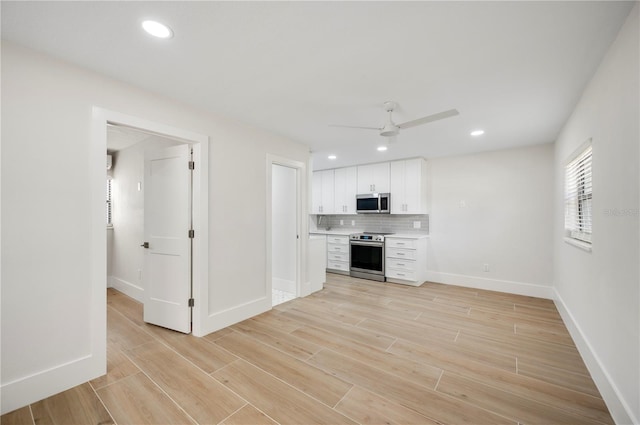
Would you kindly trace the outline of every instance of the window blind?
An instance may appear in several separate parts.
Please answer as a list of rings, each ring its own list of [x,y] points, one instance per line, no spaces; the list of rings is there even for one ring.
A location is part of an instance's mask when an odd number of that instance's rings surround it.
[[[565,172],[565,236],[574,239],[591,244],[592,231],[592,147],[590,142],[577,156],[566,165]]]
[[[107,178],[106,189],[106,214],[107,224],[108,226],[112,225],[112,182],[111,178]]]

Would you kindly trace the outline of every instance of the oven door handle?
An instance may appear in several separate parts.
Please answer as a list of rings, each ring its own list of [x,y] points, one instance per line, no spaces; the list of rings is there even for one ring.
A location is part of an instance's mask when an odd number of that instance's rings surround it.
[[[366,242],[350,241],[350,245],[367,246],[382,247],[384,244],[384,242]]]

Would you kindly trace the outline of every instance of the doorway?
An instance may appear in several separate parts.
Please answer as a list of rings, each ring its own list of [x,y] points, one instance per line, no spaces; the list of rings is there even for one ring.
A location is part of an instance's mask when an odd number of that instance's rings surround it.
[[[295,298],[309,294],[308,287],[302,287],[302,271],[306,268],[305,255],[305,245],[301,239],[302,231],[307,229],[301,221],[302,216],[305,211],[301,199],[301,189],[305,183],[305,164],[284,158],[267,155],[267,244],[266,248],[267,256],[267,292],[266,296],[271,298],[272,307]]]
[[[190,178],[192,190],[189,194],[191,201],[189,216],[190,225],[183,230],[189,239],[190,260],[187,287],[187,295],[182,302],[189,306],[188,324],[194,336],[204,336],[203,320],[206,319],[208,294],[208,268],[207,264],[208,248],[208,137],[195,133],[112,111],[94,107],[93,113],[94,119],[93,132],[94,146],[93,157],[97,167],[98,159],[102,167],[93,174],[94,186],[104,188],[105,181],[104,160],[107,147],[107,135],[109,127],[118,127],[141,133],[147,137],[172,140],[171,145],[191,146],[189,153],[194,166],[187,161],[184,166],[194,170]],[[131,285],[134,294],[126,294],[143,302],[144,288],[140,284],[136,295],[136,285]],[[140,282],[145,278],[139,279],[142,268],[138,260],[130,281]],[[144,192],[143,182],[141,178],[129,186],[128,190]],[[140,246],[146,241],[138,236],[131,243],[140,251],[144,252]],[[104,230],[104,198],[101,199],[101,215]],[[103,237],[96,237],[96,242],[104,241]],[[104,248],[94,247],[105,253]],[[117,158],[114,162],[114,167],[117,167]],[[104,270],[103,266],[95,269]],[[105,310],[103,306],[98,309]],[[188,185],[185,189],[189,191]],[[173,327],[162,324],[166,327]]]
[[[298,231],[297,188],[297,169],[277,164],[272,164],[272,303],[272,307],[293,299],[298,295],[297,279]]]
[[[112,158],[108,179],[111,197],[108,201],[110,220],[107,254],[108,285],[144,304],[144,321],[185,333],[191,333],[191,311],[189,305],[192,291],[191,284],[191,241],[187,236],[186,230],[191,229],[192,215],[192,187],[191,170],[187,168],[191,157],[191,146],[184,141],[148,133],[140,130],[120,125],[110,124],[107,129],[107,152]]]

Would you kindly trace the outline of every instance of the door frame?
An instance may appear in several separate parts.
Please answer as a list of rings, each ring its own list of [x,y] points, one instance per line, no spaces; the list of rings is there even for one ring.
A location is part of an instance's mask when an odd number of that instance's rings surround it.
[[[308,236],[308,224],[305,218],[307,214],[306,202],[303,202],[302,196],[305,192],[301,189],[306,185],[307,180],[306,171],[306,165],[302,162],[270,154],[267,154],[266,169],[267,176],[266,181],[266,244],[265,248],[266,256],[266,274],[265,278],[266,286],[265,290],[271,306],[272,307],[271,295],[273,286],[272,275],[272,202],[273,191],[272,174],[272,170],[273,164],[295,169],[296,173],[296,215],[297,219],[296,230],[298,237],[296,245],[296,297],[303,297],[310,293],[310,283],[306,277],[306,249],[307,245],[304,238]]]
[[[90,164],[93,200],[92,217],[92,250],[97,254],[92,257],[92,278],[94,295],[106,290],[106,238],[104,214],[104,183],[106,179],[105,157],[107,148],[107,124],[116,124],[183,141],[193,145],[193,159],[196,165],[193,172],[192,203],[193,228],[195,232],[192,254],[192,289],[195,302],[192,312],[192,335],[197,336],[204,336],[202,318],[208,316],[208,253],[209,249],[208,214],[209,195],[208,190],[209,149],[209,136],[110,110],[93,106],[92,112],[92,136]],[[106,326],[105,322],[106,308],[103,296],[95,295],[92,299],[92,310],[97,313],[94,317],[98,329],[102,328],[103,332],[93,332],[93,345],[96,353],[106,352]]]

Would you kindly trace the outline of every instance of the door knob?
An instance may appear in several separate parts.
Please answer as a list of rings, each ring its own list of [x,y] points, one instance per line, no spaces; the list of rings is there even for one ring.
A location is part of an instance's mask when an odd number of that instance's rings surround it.
[[[140,246],[144,248],[149,248],[149,242],[145,242],[141,245]]]

